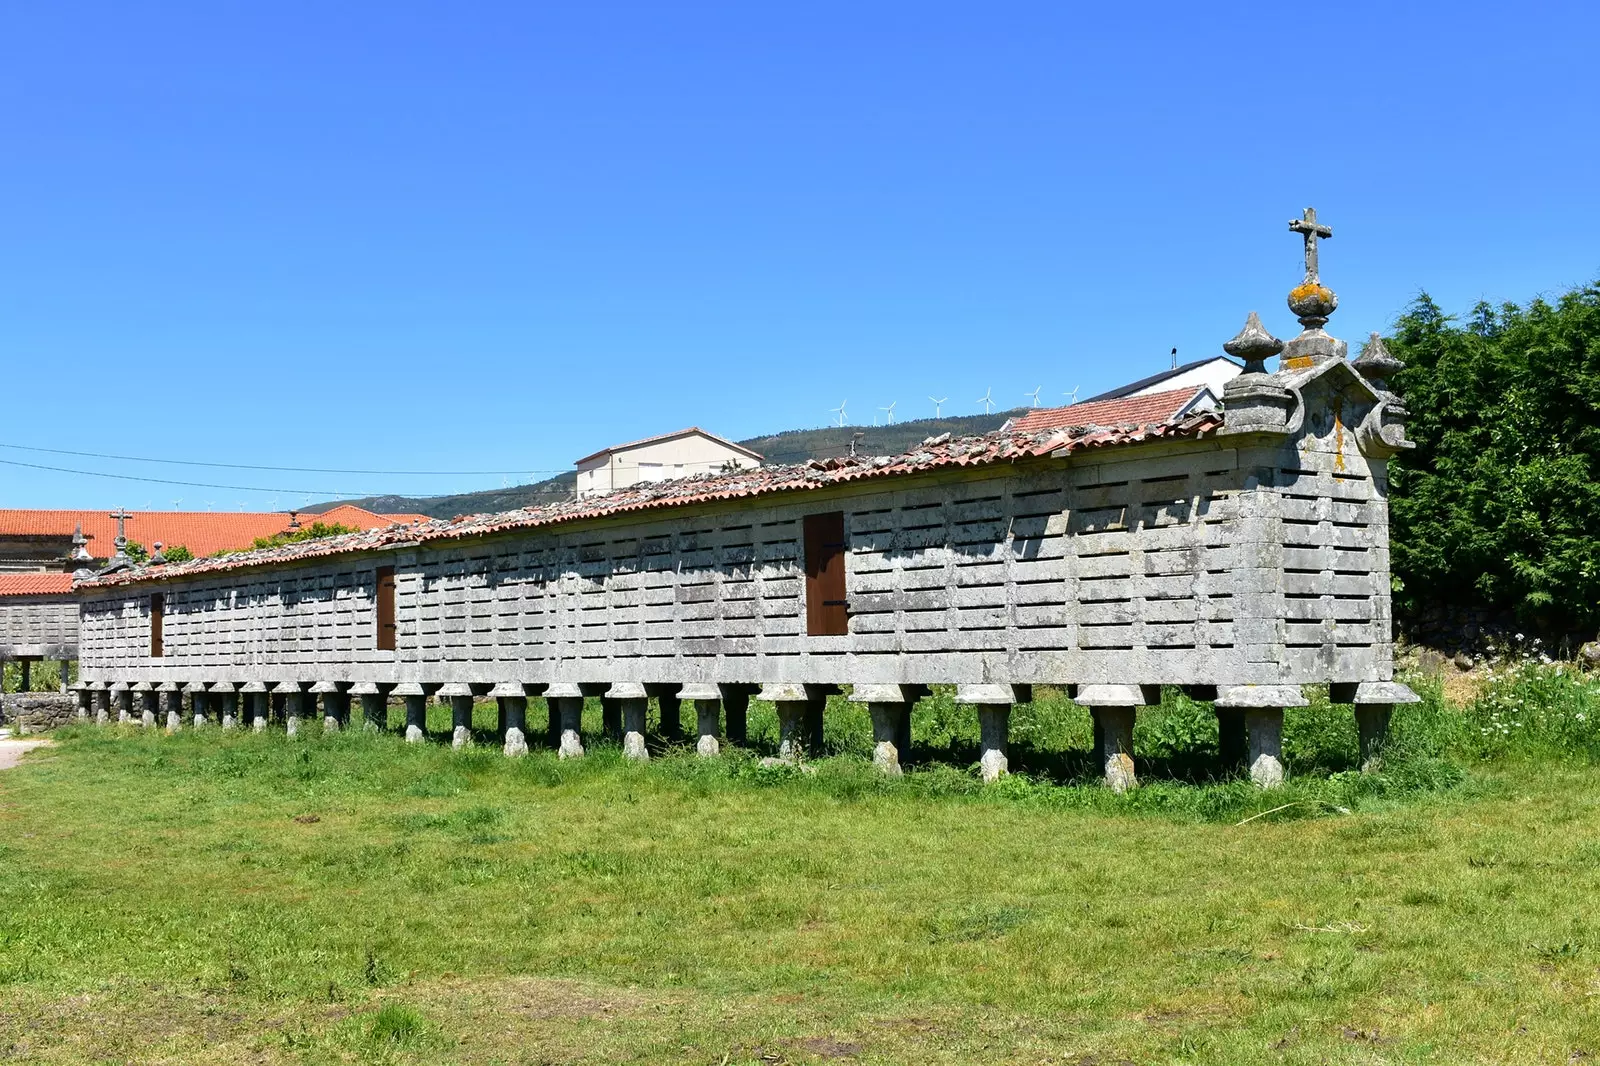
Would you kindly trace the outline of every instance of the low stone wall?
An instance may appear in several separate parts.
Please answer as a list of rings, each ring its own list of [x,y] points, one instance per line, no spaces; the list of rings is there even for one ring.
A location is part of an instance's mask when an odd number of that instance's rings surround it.
[[[69,724],[76,717],[77,701],[73,694],[65,693],[32,692],[28,693],[8,693],[0,697],[0,720],[14,728],[19,735],[47,731]]]

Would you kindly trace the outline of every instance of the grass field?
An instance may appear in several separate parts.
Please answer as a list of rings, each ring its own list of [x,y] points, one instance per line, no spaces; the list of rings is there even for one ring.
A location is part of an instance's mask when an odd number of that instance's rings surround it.
[[[970,728],[938,699],[916,722],[922,765],[901,781],[880,780],[859,757],[863,725],[844,704],[830,712],[830,749],[813,773],[765,769],[748,753],[709,763],[678,752],[633,766],[601,744],[582,762],[450,750],[371,735],[146,734],[130,729],[75,729],[0,778],[0,1059],[34,1062],[1003,1063],[1579,1063],[1600,1052],[1600,789],[1592,682],[1532,670],[1503,680],[1465,710],[1432,700],[1402,713],[1385,774],[1355,775],[1347,710],[1314,706],[1289,721],[1292,787],[1269,797],[1236,782],[1207,780],[1205,709],[1175,698],[1139,726],[1146,787],[1120,798],[1087,780],[1088,718],[1058,699],[1018,711],[1018,775],[986,790],[964,764]],[[771,743],[771,717],[752,709],[757,745]]]

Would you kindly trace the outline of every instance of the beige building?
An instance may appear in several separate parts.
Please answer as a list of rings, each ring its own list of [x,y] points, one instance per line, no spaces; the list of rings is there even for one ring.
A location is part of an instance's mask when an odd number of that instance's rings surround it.
[[[600,495],[642,482],[657,482],[696,475],[715,474],[760,466],[763,458],[760,454],[695,427],[607,448],[577,460],[576,492],[579,498]]]

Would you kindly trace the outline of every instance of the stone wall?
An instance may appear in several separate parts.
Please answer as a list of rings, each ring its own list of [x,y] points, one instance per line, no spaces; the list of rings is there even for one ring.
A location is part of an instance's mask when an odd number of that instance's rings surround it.
[[[70,693],[29,692],[25,693],[7,693],[0,697],[0,720],[21,734],[42,732],[64,726],[74,720],[78,706],[77,697]]]

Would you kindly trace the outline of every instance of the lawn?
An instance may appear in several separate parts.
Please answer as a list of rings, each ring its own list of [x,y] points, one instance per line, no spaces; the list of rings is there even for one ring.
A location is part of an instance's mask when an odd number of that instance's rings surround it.
[[[1347,714],[1307,712],[1289,730],[1297,782],[1277,796],[1203,777],[1204,718],[1177,701],[1140,725],[1146,787],[1120,798],[1082,778],[1088,719],[1048,702],[1019,713],[1019,775],[986,790],[961,763],[966,728],[937,705],[918,720],[919,752],[941,755],[898,781],[879,780],[858,755],[860,724],[842,707],[830,720],[830,756],[809,773],[761,767],[750,753],[710,762],[680,751],[634,766],[600,743],[579,763],[415,744],[355,731],[330,736],[76,728],[0,777],[0,1059],[34,1062],[1001,1063],[1575,1063],[1600,1054],[1600,773],[1588,748],[1590,686],[1562,681],[1542,697],[1527,679],[1461,712],[1431,701],[1402,714],[1390,769],[1374,778],[1348,772]],[[771,720],[753,708],[756,743],[770,741]]]

